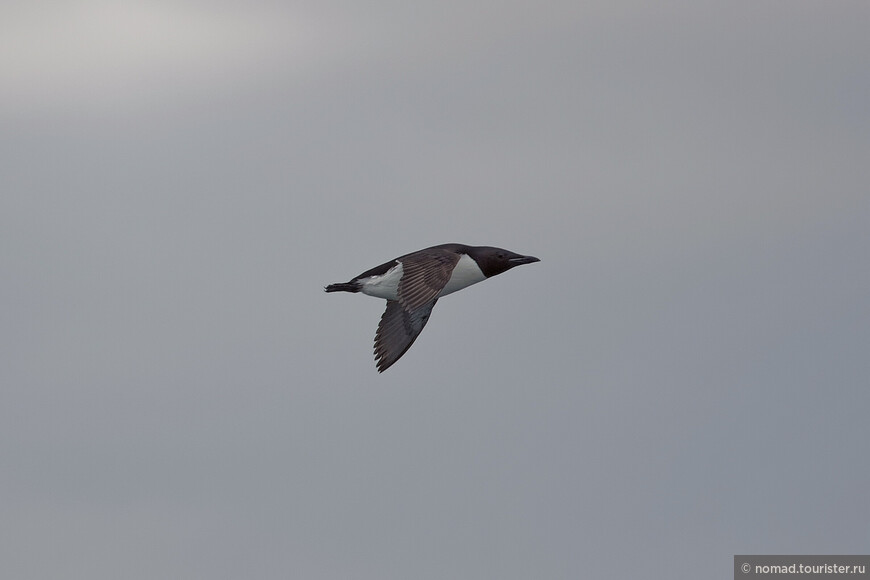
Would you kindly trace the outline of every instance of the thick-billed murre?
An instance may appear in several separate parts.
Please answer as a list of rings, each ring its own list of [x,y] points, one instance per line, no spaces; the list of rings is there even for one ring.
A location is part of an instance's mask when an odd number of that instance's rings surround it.
[[[433,308],[439,298],[504,272],[516,266],[541,261],[536,257],[522,255],[496,247],[466,245],[451,243],[431,247],[404,255],[364,272],[346,283],[331,284],[325,287],[326,292],[359,292],[387,300],[387,307],[381,318],[375,337],[374,351],[378,373],[382,372],[391,366],[410,348],[425,326]]]

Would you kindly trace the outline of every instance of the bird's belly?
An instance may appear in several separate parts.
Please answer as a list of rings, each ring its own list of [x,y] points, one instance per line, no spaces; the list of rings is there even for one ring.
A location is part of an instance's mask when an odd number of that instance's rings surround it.
[[[467,255],[463,254],[452,271],[450,278],[438,296],[441,297],[450,294],[486,279],[486,277],[472,258]]]
[[[402,265],[399,263],[383,275],[379,276],[372,276],[364,280],[360,280],[361,286],[361,292],[367,295],[388,300],[398,300],[398,288],[403,272]],[[457,263],[452,272],[450,278],[437,297],[442,297],[484,280],[486,277],[473,259],[464,254]]]
[[[367,295],[388,300],[398,300],[398,285],[402,275],[402,265],[399,263],[389,270],[383,275],[379,276],[372,276],[364,281],[360,280],[362,285],[361,292]]]

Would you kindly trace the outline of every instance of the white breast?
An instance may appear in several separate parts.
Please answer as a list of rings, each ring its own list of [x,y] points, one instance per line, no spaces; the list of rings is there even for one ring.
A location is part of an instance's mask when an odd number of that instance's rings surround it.
[[[486,279],[476,262],[467,255],[463,254],[455,266],[447,283],[438,296],[441,297],[457,291]],[[397,300],[398,285],[403,273],[402,266],[401,262],[380,276],[373,276],[362,282],[361,292],[370,296],[391,300]]]
[[[457,291],[486,279],[486,277],[480,269],[476,262],[468,254],[463,254],[451,273],[451,277],[438,297],[444,296]]]

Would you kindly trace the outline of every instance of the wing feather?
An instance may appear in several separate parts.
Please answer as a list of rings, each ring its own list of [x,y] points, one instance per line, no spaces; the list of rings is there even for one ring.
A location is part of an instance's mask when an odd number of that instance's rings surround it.
[[[386,309],[381,318],[376,334],[374,344],[374,353],[378,372],[383,372],[403,356],[421,333],[427,322],[437,299],[434,299],[420,307],[413,310],[405,309],[399,301],[388,300]]]
[[[412,311],[422,307],[437,297],[450,279],[453,270],[461,256],[455,252],[444,249],[432,249],[427,251],[400,258],[403,274],[398,286],[398,300],[406,310]]]

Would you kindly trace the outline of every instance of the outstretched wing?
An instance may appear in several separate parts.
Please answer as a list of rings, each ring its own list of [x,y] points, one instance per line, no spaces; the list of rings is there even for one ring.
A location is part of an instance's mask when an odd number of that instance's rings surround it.
[[[433,248],[428,250],[415,253],[398,259],[402,265],[402,276],[398,286],[398,300],[405,310],[412,311],[421,308],[436,298],[450,279],[454,268],[460,259],[460,255],[452,251],[439,248]]]
[[[426,324],[437,299],[433,299],[417,308],[407,310],[399,301],[387,300],[387,308],[382,316],[375,336],[374,351],[378,372],[383,372],[398,360],[409,349],[421,332]]]

